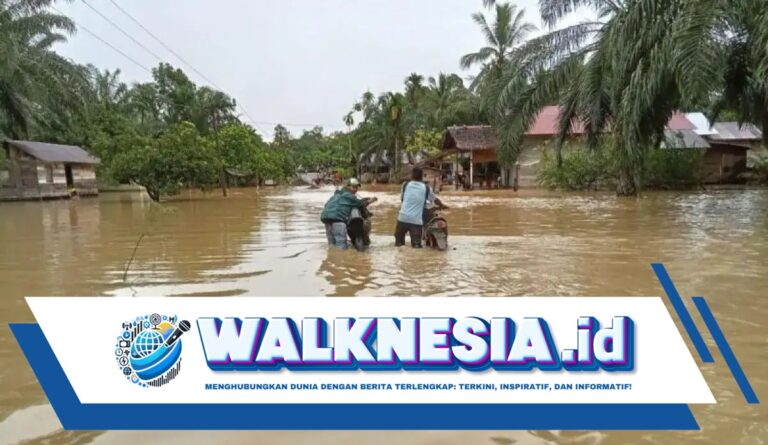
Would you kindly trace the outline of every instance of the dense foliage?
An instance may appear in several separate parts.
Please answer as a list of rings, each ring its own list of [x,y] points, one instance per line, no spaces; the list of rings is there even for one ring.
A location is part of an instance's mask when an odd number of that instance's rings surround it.
[[[458,74],[440,73],[433,77],[412,73],[405,78],[401,91],[365,92],[341,120],[349,131],[325,134],[319,126],[295,136],[280,124],[269,144],[238,117],[236,101],[222,92],[195,84],[181,69],[162,63],[153,69],[150,82],[128,85],[120,80],[120,73],[77,64],[56,54],[51,47],[76,31],[73,21],[49,11],[52,0],[0,0],[0,138],[31,139],[82,145],[101,158],[100,181],[132,181],[147,186],[155,199],[185,187],[227,187],[228,183],[255,184],[294,177],[297,172],[319,171],[347,176],[357,173],[363,161],[387,165],[398,174],[406,157],[436,154],[445,127],[456,125],[493,124],[497,131],[500,164],[510,166],[516,161],[525,134],[543,105],[559,105],[564,109],[550,159],[556,169],[541,172],[543,181],[568,188],[590,187],[611,178],[620,194],[635,194],[642,186],[681,176],[684,162],[659,149],[667,122],[675,110],[707,109],[712,117],[726,116],[766,129],[768,123],[768,11],[763,0],[722,1],[706,0],[639,0],[621,3],[608,0],[539,0],[539,9],[548,32],[530,39],[535,27],[525,21],[523,11],[508,3],[483,0],[486,9],[472,16],[486,41],[483,47],[460,58],[460,67],[479,71],[467,82]],[[561,149],[576,120],[584,124],[586,149],[562,156]],[[559,27],[577,8],[594,9],[598,20]]]
[[[567,190],[594,190],[615,187],[621,180],[622,161],[619,157],[620,153],[612,149],[610,142],[604,142],[596,147],[576,146],[567,146],[559,160],[551,147],[545,150],[537,167],[537,181],[545,188]],[[701,150],[654,149],[648,151],[640,176],[643,183],[650,187],[663,188],[685,188],[698,185],[701,179],[699,175],[703,154]]]
[[[502,160],[514,160],[522,145],[523,135],[533,122],[538,111],[544,105],[559,104],[564,111],[560,118],[558,142],[563,143],[576,119],[584,124],[589,146],[594,148],[602,143],[603,135],[610,133],[609,146],[619,164],[617,190],[619,194],[635,194],[643,184],[643,173],[648,155],[661,145],[665,125],[675,111],[695,107],[709,108],[713,118],[726,108],[735,113],[739,121],[753,123],[764,130],[768,123],[768,11],[763,0],[726,1],[702,0],[641,0],[626,2],[599,0],[540,0],[539,5],[543,21],[554,30],[520,45],[512,53],[500,81],[492,88],[499,97],[495,109],[501,141]],[[592,9],[598,17],[597,21],[580,23],[555,29],[577,9],[583,7]]]

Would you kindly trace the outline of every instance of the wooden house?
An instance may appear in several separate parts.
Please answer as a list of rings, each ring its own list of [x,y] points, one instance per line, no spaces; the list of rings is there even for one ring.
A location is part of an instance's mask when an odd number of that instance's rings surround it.
[[[498,185],[503,186],[536,187],[537,167],[548,141],[558,134],[560,109],[556,106],[547,106],[542,108],[531,126],[524,136],[516,166],[512,168],[501,168],[497,161],[497,141],[494,128],[486,125],[449,127],[444,134],[442,149],[445,157],[455,154],[455,173],[461,173],[473,187]],[[726,182],[734,176],[730,173],[742,171],[742,160],[746,161],[746,149],[743,140],[737,138],[748,135],[740,133],[736,135],[715,137],[698,134],[698,127],[688,120],[685,114],[677,112],[673,114],[666,127],[665,133],[669,148],[705,149],[703,176],[707,182]],[[584,126],[579,122],[572,122],[569,139],[577,139],[584,135]],[[713,168],[715,164],[724,168]]]
[[[706,117],[701,113],[687,113],[686,118],[694,124],[695,133],[706,140],[707,146],[703,159],[701,175],[703,183],[731,183],[741,181],[740,176],[748,170],[748,155],[751,150],[755,151],[761,147],[762,139],[762,132],[755,126],[751,124],[740,125],[736,122],[716,122],[710,125]]]
[[[75,194],[79,196],[93,196],[98,194],[95,167],[99,164],[99,160],[91,155],[80,147],[28,141],[4,141],[2,147],[5,153],[5,166],[0,166],[0,200],[52,199],[61,198],[68,198]]]

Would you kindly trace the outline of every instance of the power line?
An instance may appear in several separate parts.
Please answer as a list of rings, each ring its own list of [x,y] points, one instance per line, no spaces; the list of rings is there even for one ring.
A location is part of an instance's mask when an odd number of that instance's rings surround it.
[[[50,6],[50,8],[72,21],[76,25],[78,29],[82,29],[105,45],[112,49],[139,67],[151,74],[152,74],[152,70],[137,61],[99,36],[70,17],[65,14],[54,6]]]
[[[118,10],[132,21],[163,47],[194,72],[211,85],[221,91],[225,90],[219,86],[209,78],[187,61],[146,27],[137,19],[130,14],[124,9],[114,0],[109,0]],[[238,103],[237,106],[253,124],[259,125],[243,105]]]
[[[158,61],[162,62],[163,60],[160,56],[148,48],[110,19],[104,14],[91,5],[85,0],[82,0],[83,4],[93,11],[101,17],[121,33],[147,52],[149,54],[156,58]]]
[[[216,83],[212,81],[203,74],[162,41],[162,40],[145,27],[142,23],[117,4],[114,0],[109,0],[113,5],[126,16],[162,46],[193,71],[210,84],[218,89],[223,91],[223,89],[216,85]]]
[[[89,29],[77,22],[73,19],[54,6],[49,7],[61,15],[67,17],[78,27],[108,47],[150,74],[154,74],[152,70],[139,62]],[[193,71],[216,88],[223,91],[222,89],[190,64],[164,43],[150,31],[118,5],[114,0],[110,0],[119,10],[133,21],[159,43]],[[273,133],[264,129],[260,125],[281,125],[287,127],[314,127],[319,125],[334,129],[338,126],[326,125],[318,123],[307,124],[299,123],[258,121],[253,118],[244,106],[236,102],[236,107],[240,109],[250,122],[261,129],[265,133]],[[159,56],[133,37],[102,13],[85,1],[86,0],[82,0],[84,4],[100,16],[111,25],[139,46],[161,62],[164,62],[163,58]]]

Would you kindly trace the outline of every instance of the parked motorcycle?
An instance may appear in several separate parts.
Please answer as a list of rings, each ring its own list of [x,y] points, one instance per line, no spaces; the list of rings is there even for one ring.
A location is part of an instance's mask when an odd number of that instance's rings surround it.
[[[428,221],[424,228],[425,245],[434,249],[442,251],[447,250],[448,246],[448,226],[447,221],[436,209],[429,212]]]
[[[363,198],[366,207],[362,209],[353,209],[347,223],[347,230],[352,246],[359,251],[364,251],[370,244],[370,234],[372,226],[371,219],[373,215],[368,209],[369,205],[377,201],[377,197],[371,198]]]

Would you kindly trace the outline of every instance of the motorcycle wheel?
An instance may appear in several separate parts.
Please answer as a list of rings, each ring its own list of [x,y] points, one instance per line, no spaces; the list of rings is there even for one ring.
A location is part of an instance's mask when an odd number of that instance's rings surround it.
[[[443,251],[447,249],[447,232],[440,230],[434,230],[431,234],[432,241],[433,247],[439,250]]]

